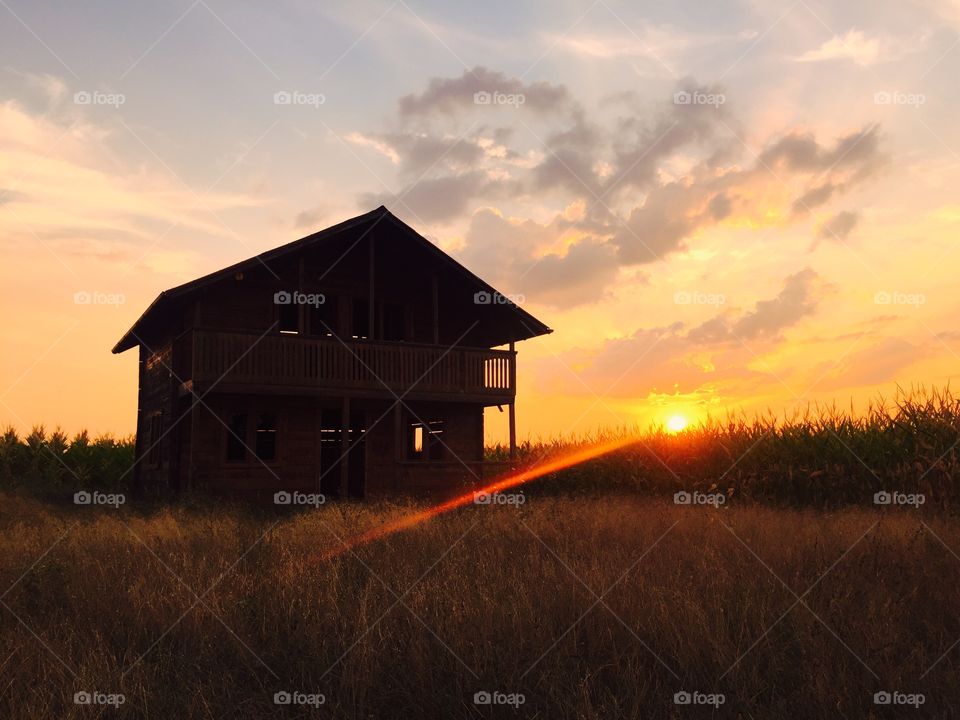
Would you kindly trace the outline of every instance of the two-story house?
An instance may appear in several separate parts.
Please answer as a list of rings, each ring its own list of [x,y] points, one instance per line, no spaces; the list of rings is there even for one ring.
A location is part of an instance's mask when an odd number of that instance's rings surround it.
[[[215,492],[267,494],[281,489],[323,493],[333,497],[365,497],[397,492],[459,491],[483,475],[485,408],[497,406],[509,412],[511,456],[515,448],[516,342],[551,332],[547,326],[499,293],[382,207],[160,294],[113,349],[114,354],[139,347],[139,398],[136,447],[136,484],[145,490],[202,488]]]

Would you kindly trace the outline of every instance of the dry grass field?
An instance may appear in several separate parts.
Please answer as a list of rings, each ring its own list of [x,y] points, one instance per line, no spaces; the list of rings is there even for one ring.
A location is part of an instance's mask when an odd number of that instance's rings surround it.
[[[151,510],[53,506],[9,492],[0,497],[0,716],[15,719],[109,717],[178,718],[588,718],[948,718],[960,716],[960,617],[960,524],[925,507],[818,511],[767,508],[758,505],[688,506],[618,494],[549,497],[533,494],[520,506],[472,505],[369,544],[349,548],[350,538],[420,507],[412,504],[332,505],[302,513],[269,513],[197,500]],[[874,694],[887,691],[897,704],[875,705]],[[74,704],[77,692],[95,693],[92,705]],[[494,704],[475,704],[476,693],[490,693]],[[690,692],[691,705],[676,704],[677,692]],[[275,695],[290,692],[291,704],[276,704]]]

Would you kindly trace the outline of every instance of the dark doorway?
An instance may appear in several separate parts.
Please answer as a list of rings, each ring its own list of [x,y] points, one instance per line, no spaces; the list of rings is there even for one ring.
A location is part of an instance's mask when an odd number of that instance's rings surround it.
[[[328,497],[338,498],[340,493],[341,440],[341,413],[339,409],[321,409],[320,446],[320,492]]]
[[[362,499],[364,495],[365,475],[365,456],[366,422],[365,414],[361,412],[350,413],[350,432],[349,441],[350,449],[348,457],[349,462],[348,471],[348,494],[350,498]]]
[[[350,414],[347,457],[343,459],[342,432],[342,412],[338,409],[322,409],[321,413],[320,444],[320,492],[330,498],[339,499],[341,495],[340,491],[341,469],[343,461],[348,462],[348,497],[359,499],[364,498],[366,462],[365,464],[366,417],[364,412],[355,412]]]

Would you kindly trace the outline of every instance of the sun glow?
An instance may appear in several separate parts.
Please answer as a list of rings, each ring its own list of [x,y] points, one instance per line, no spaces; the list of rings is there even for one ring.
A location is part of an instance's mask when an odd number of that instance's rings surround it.
[[[670,416],[666,424],[667,430],[672,433],[679,433],[688,427],[688,422],[687,418],[679,414],[675,414]]]

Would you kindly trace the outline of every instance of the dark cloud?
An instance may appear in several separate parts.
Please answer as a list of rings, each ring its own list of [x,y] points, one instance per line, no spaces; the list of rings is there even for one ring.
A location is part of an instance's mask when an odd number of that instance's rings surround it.
[[[732,327],[732,336],[740,338],[752,339],[777,336],[784,330],[815,311],[818,299],[815,294],[815,284],[818,277],[816,272],[810,268],[806,268],[786,278],[783,289],[776,298],[757,302],[754,309],[736,321]]]
[[[512,293],[520,293],[543,304],[564,308],[597,301],[603,297],[606,288],[615,278],[619,265],[615,250],[610,244],[592,237],[581,238],[567,246],[563,252],[551,252],[546,249],[558,245],[572,229],[573,223],[559,216],[546,225],[529,220],[512,221],[489,209],[481,209],[474,214],[465,237],[466,245],[457,255],[465,264],[483,277],[491,279],[494,285]]]
[[[543,161],[533,169],[527,191],[534,193],[561,188],[565,189],[575,196],[582,195],[596,197],[603,191],[595,170],[595,166],[605,139],[600,129],[588,121],[580,110],[574,112],[569,126],[548,136],[545,141],[545,156]]]
[[[766,148],[760,156],[761,161],[766,165],[801,172],[825,172],[835,169],[841,170],[852,167],[858,168],[874,165],[879,158],[879,125],[871,125],[864,129],[840,138],[832,148],[820,145],[812,133],[790,133]]]
[[[652,124],[647,118],[632,116],[619,120],[613,144],[613,171],[604,188],[606,194],[651,186],[656,182],[660,166],[664,160],[686,146],[709,145],[713,153],[727,152],[733,143],[723,125],[731,123],[725,103],[715,104],[700,102],[683,104],[676,102],[678,97],[701,98],[725,98],[722,87],[701,85],[688,78],[677,82],[673,100]]]
[[[319,228],[321,220],[324,218],[325,214],[322,210],[313,209],[302,211],[296,215],[293,226],[297,229],[304,229]]]
[[[752,206],[748,199],[736,202],[738,197],[748,198],[773,181],[807,184],[813,177],[814,185],[792,204],[792,215],[799,216],[813,208],[824,204],[837,194],[848,191],[881,167],[885,159],[879,148],[878,133],[875,126],[840,138],[833,146],[820,144],[812,134],[791,134],[771,143],[754,166],[743,170],[723,170],[710,167],[709,161],[700,163],[684,180],[656,185],[649,189],[643,204],[632,208],[628,217],[614,231],[613,242],[618,246],[623,263],[649,263],[686,248],[688,239],[699,229],[714,225],[737,210],[763,223],[769,208],[761,204]],[[856,217],[841,213],[832,220],[834,234],[849,233],[856,223]]]
[[[536,260],[529,268],[525,276],[518,280],[518,284],[525,288],[529,297],[546,304],[564,308],[599,301],[604,297],[606,288],[614,281],[619,268],[619,262],[614,248],[605,242],[578,242],[568,247],[565,254],[548,254]]]
[[[686,249],[685,240],[703,220],[705,213],[697,208],[705,201],[703,189],[690,183],[674,182],[650,190],[643,205],[633,208],[629,216],[615,231],[613,242],[618,248],[621,260],[626,264],[636,264],[654,262],[673,252]]]
[[[383,205],[412,213],[415,221],[426,222],[443,222],[464,214],[470,210],[470,201],[477,197],[484,195],[484,188],[489,184],[484,173],[480,171],[470,171],[463,174],[426,179],[422,179],[407,186],[396,196],[389,193],[371,193],[361,196],[361,205],[372,207]]]
[[[710,200],[708,207],[711,217],[716,221],[722,220],[731,214],[733,205],[729,196],[724,193],[719,193]]]
[[[828,202],[831,198],[834,192],[835,188],[832,183],[828,182],[822,185],[814,187],[806,192],[794,201],[792,208],[792,212],[797,215],[802,215]]]
[[[476,251],[483,216],[476,208],[508,200],[543,204],[582,202],[586,209],[574,220],[545,225],[554,236],[569,229],[577,233],[577,242],[565,253],[545,259],[538,266],[557,269],[582,264],[581,277],[614,278],[613,258],[623,266],[649,264],[686,250],[698,233],[727,221],[746,221],[756,228],[799,222],[809,210],[827,205],[871,176],[884,162],[878,126],[870,126],[825,143],[810,132],[792,131],[773,139],[753,161],[747,160],[722,87],[680,80],[668,97],[653,103],[634,92],[610,100],[606,107],[628,113],[601,124],[560,84],[526,82],[479,66],[454,78],[434,78],[423,91],[400,98],[396,129],[357,137],[357,143],[372,146],[397,164],[403,204],[397,204],[388,193],[367,193],[359,199],[365,207],[383,203],[413,213],[414,221],[445,222],[473,214],[465,252],[483,266],[487,251]],[[476,91],[524,95],[523,107],[537,116],[504,128],[485,124],[462,136],[460,112],[476,107],[481,115],[490,109],[473,103]],[[539,229],[511,222],[504,231],[515,240],[497,251],[521,263],[536,255]],[[829,226],[837,236],[851,232],[850,219],[839,214]]]
[[[28,197],[22,193],[12,190],[12,189],[0,187],[0,205],[2,205],[13,202],[17,202],[25,200]]]
[[[816,311],[818,275],[808,268],[786,278],[782,289],[775,298],[758,301],[751,310],[741,313],[719,313],[713,318],[691,328],[679,322],[659,327],[639,329],[627,337],[607,340],[598,352],[571,351],[564,356],[568,365],[582,367],[581,376],[595,392],[623,396],[645,395],[651,392],[675,391],[690,392],[722,381],[755,382],[762,374],[750,369],[756,353],[772,347],[785,331]]]
[[[859,221],[859,214],[849,211],[842,211],[833,215],[821,224],[817,231],[817,239],[839,241],[845,240],[857,225]]]
[[[502,93],[506,95],[523,95],[521,108],[543,114],[564,110],[572,102],[567,87],[546,82],[525,83],[517,78],[511,78],[500,72],[492,71],[480,66],[465,71],[458,78],[433,78],[424,92],[400,97],[399,110],[401,118],[431,116],[437,113],[449,114],[461,111],[466,108],[476,108],[475,97],[477,93]]]
[[[483,157],[484,151],[477,143],[475,138],[440,137],[424,133],[407,133],[395,132],[371,136],[393,150],[399,157],[402,174],[417,176],[433,168],[442,168],[465,171],[472,169]]]

